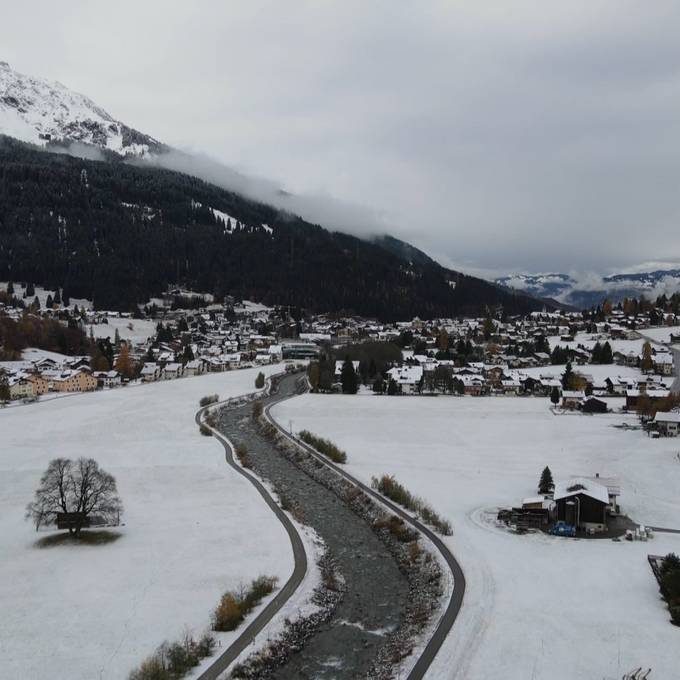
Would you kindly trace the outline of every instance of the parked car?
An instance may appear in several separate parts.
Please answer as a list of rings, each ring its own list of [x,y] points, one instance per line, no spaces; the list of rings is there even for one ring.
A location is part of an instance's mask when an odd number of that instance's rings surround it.
[[[576,530],[574,526],[566,523],[565,521],[558,521],[549,529],[549,533],[553,535],[560,536],[575,537],[576,533]]]

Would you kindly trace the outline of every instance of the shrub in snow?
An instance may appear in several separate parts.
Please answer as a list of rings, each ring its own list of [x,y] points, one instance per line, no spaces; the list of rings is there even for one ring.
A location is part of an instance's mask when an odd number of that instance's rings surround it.
[[[250,588],[238,592],[230,591],[223,595],[217,608],[213,614],[213,629],[221,632],[235,630],[244,618],[248,614],[259,604],[261,600],[273,591],[277,581],[276,577],[261,576],[251,582]]]
[[[219,401],[219,397],[217,394],[207,395],[201,398],[198,404],[202,407],[208,406],[210,404],[215,403]]]
[[[380,478],[372,478],[372,487],[377,490],[385,496],[399,505],[418,514],[424,522],[434,527],[443,535],[452,535],[452,528],[449,522],[443,519],[426,503],[421,498],[417,497],[412,494],[392,476],[388,475],[384,475]]]
[[[347,462],[347,456],[345,452],[339,448],[329,440],[317,436],[306,430],[302,430],[298,435],[300,439],[336,463],[343,464]]]
[[[164,643],[156,649],[153,655],[143,661],[138,668],[133,670],[129,675],[129,680],[174,680],[184,677],[199,663],[201,659],[211,655],[215,646],[215,640],[211,633],[205,633],[197,642],[192,635],[186,634],[181,641],[173,643]]]

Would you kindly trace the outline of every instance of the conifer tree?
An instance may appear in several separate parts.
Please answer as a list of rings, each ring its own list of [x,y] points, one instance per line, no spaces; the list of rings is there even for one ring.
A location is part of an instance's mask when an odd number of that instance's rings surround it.
[[[550,399],[553,404],[556,405],[558,404],[560,399],[560,395],[559,390],[557,386],[553,386],[552,391],[551,389]]]
[[[602,363],[602,347],[598,340],[593,348],[592,353],[591,362],[594,364],[598,364]]]
[[[51,294],[48,294],[46,301],[46,309],[52,309],[54,303]]]
[[[550,468],[547,465],[542,472],[539,482],[538,489],[539,494],[547,494],[551,493],[554,489],[554,483],[552,475]]]
[[[358,390],[358,379],[352,362],[347,356],[342,367],[341,375],[342,391],[345,394],[356,394]]]
[[[650,342],[646,341],[643,346],[642,351],[642,356],[641,363],[640,367],[643,372],[650,372],[653,367],[652,352],[652,348]]]
[[[562,375],[562,379],[561,379],[563,390],[571,390],[573,385],[573,374],[571,362],[567,362],[564,373]]]

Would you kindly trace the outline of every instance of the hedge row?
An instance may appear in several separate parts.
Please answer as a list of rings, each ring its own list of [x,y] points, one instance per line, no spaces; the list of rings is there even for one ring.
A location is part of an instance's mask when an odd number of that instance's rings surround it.
[[[452,529],[448,521],[443,519],[422,499],[414,495],[409,491],[392,476],[388,475],[384,475],[379,478],[372,477],[372,487],[391,500],[405,508],[414,512],[426,523],[431,525],[440,533],[444,535],[452,535]]]
[[[306,430],[302,430],[298,435],[300,439],[336,463],[342,464],[346,463],[347,459],[346,453],[329,440],[317,436]]]
[[[183,677],[199,664],[200,660],[211,655],[215,646],[215,640],[212,634],[206,633],[197,642],[191,635],[187,634],[182,641],[173,643],[165,642],[149,657],[142,662],[138,668],[133,670],[129,675],[129,680],[177,680]]]

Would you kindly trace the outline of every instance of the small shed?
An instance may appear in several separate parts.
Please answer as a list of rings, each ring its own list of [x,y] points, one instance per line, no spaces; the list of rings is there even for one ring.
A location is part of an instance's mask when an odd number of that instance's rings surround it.
[[[608,409],[606,402],[600,399],[591,396],[584,401],[582,405],[582,411],[585,413],[607,413]]]

